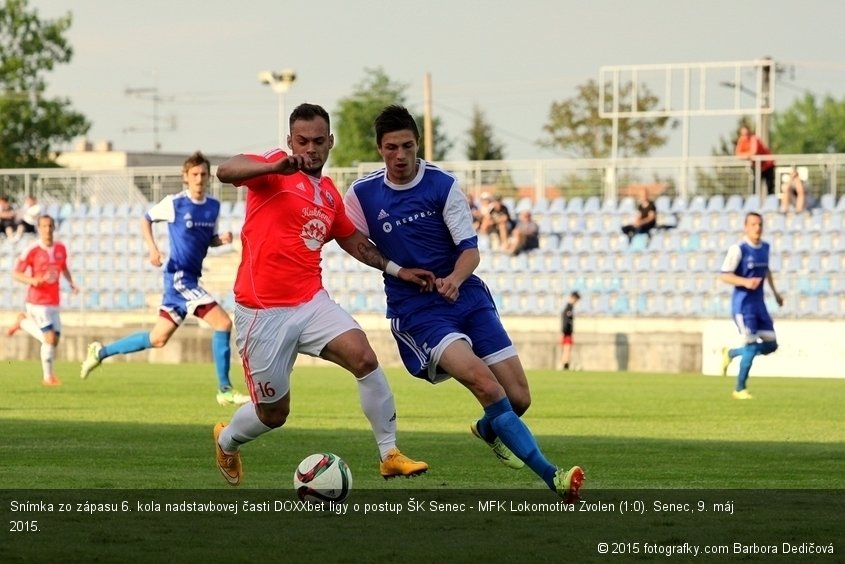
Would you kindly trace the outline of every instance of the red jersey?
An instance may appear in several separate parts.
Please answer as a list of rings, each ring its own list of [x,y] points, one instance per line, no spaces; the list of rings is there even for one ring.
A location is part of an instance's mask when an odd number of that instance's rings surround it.
[[[313,178],[301,171],[291,175],[271,174],[250,179],[243,184],[248,188],[245,219],[241,232],[242,256],[234,286],[235,301],[247,307],[259,309],[294,306],[307,302],[322,288],[321,263],[321,246],[337,237],[344,238],[353,234],[356,228],[348,218],[339,192],[329,177]],[[275,162],[287,156],[280,148],[262,155],[246,155],[250,158],[264,162]]]
[[[735,154],[739,156],[771,155],[771,152],[761,139],[752,134],[747,137],[740,136],[737,141],[737,144],[735,150]],[[774,160],[761,160],[761,170],[765,171],[775,166]],[[752,154],[752,145],[755,140],[756,142],[756,152]]]
[[[46,276],[46,281],[36,286],[30,284],[25,302],[36,305],[55,306],[60,305],[60,276],[67,267],[67,252],[65,247],[61,242],[56,242],[50,247],[46,247],[37,242],[24,249],[18,258],[15,268],[16,272],[26,273],[28,271],[30,276],[35,277]]]

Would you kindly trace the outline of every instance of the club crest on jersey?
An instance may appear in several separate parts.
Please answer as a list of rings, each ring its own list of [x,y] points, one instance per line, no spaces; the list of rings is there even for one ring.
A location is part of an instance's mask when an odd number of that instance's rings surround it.
[[[331,193],[326,191],[323,191],[323,196],[326,202],[327,201],[330,207],[334,208],[335,204],[334,199]]]
[[[320,218],[313,218],[303,225],[300,236],[308,250],[319,250],[325,242],[328,229],[325,223]]]

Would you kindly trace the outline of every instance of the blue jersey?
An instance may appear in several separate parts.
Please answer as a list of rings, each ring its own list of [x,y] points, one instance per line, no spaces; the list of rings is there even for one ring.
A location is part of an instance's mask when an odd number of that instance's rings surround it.
[[[459,254],[465,250],[477,247],[477,237],[466,198],[453,175],[420,159],[418,175],[407,185],[395,185],[387,179],[385,169],[381,169],[354,182],[345,195],[347,214],[358,229],[372,240],[388,258],[403,267],[415,267],[430,270],[437,277],[445,277],[453,271]],[[385,290],[387,298],[387,318],[402,317],[430,306],[433,301],[445,300],[437,292],[421,293],[419,287],[385,274]],[[482,281],[472,274],[461,286],[461,293],[476,291],[489,295]]]
[[[179,194],[167,196],[149,210],[144,216],[151,222],[167,221],[168,227],[170,254],[164,270],[169,273],[184,272],[196,278],[201,277],[203,260],[206,256],[211,242],[218,233],[218,221],[220,209],[220,201],[207,196],[203,201],[194,201],[185,191]]]
[[[762,241],[756,247],[744,239],[743,241],[730,247],[721,268],[721,273],[731,273],[746,278],[762,278],[762,282],[753,290],[738,286],[734,287],[732,299],[732,314],[753,310],[765,311],[764,286],[769,270],[769,253],[770,247],[768,243]]]

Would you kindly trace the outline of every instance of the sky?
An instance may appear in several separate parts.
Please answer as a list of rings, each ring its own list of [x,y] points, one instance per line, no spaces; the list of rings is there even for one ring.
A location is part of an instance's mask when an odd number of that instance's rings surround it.
[[[367,69],[382,68],[392,81],[407,85],[407,104],[415,113],[422,114],[424,76],[431,76],[433,114],[441,119],[454,146],[448,158],[463,160],[474,106],[481,109],[507,159],[551,159],[573,155],[538,147],[552,103],[574,97],[577,85],[598,79],[601,67],[750,61],[769,56],[785,71],[776,79],[775,108],[782,111],[805,92],[845,99],[845,50],[841,49],[845,3],[838,0],[594,0],[414,0],[325,0],[317,3],[294,0],[189,0],[28,0],[43,20],[72,13],[73,23],[67,35],[74,52],[72,60],[47,74],[48,95],[65,97],[93,123],[87,138],[93,142],[108,140],[119,150],[150,151],[155,147],[154,123],[162,152],[190,153],[198,149],[213,155],[261,152],[278,144],[278,95],[257,80],[259,71],[293,69],[298,78],[284,98],[286,113],[302,101],[320,104],[332,113],[367,75]],[[735,116],[693,117],[689,123],[689,154],[706,155],[736,128]],[[726,75],[710,75],[709,100],[724,98],[734,103],[734,91],[717,83],[734,77],[732,70]],[[682,147],[679,127],[658,156],[680,156]],[[747,70],[739,78],[752,91],[755,77]],[[756,103],[751,95],[739,94],[742,107]],[[652,91],[665,92],[659,72]]]

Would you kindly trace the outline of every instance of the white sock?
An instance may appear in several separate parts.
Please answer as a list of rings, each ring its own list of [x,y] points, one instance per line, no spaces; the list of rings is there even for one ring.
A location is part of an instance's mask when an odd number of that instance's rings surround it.
[[[271,428],[262,423],[258,417],[256,410],[255,405],[250,402],[242,405],[236,412],[229,424],[220,433],[218,442],[224,452],[231,454],[237,452],[241,446],[255,439],[261,435],[271,430]]]
[[[55,356],[55,346],[46,343],[42,343],[40,353],[43,375],[44,379],[46,379],[53,374],[53,363]]]
[[[382,458],[396,445],[396,411],[394,397],[380,365],[376,370],[357,380],[361,406],[363,411],[370,423]]]
[[[25,317],[20,323],[20,327],[29,334],[37,340],[43,344],[45,341],[44,334],[41,330],[31,318]]]

